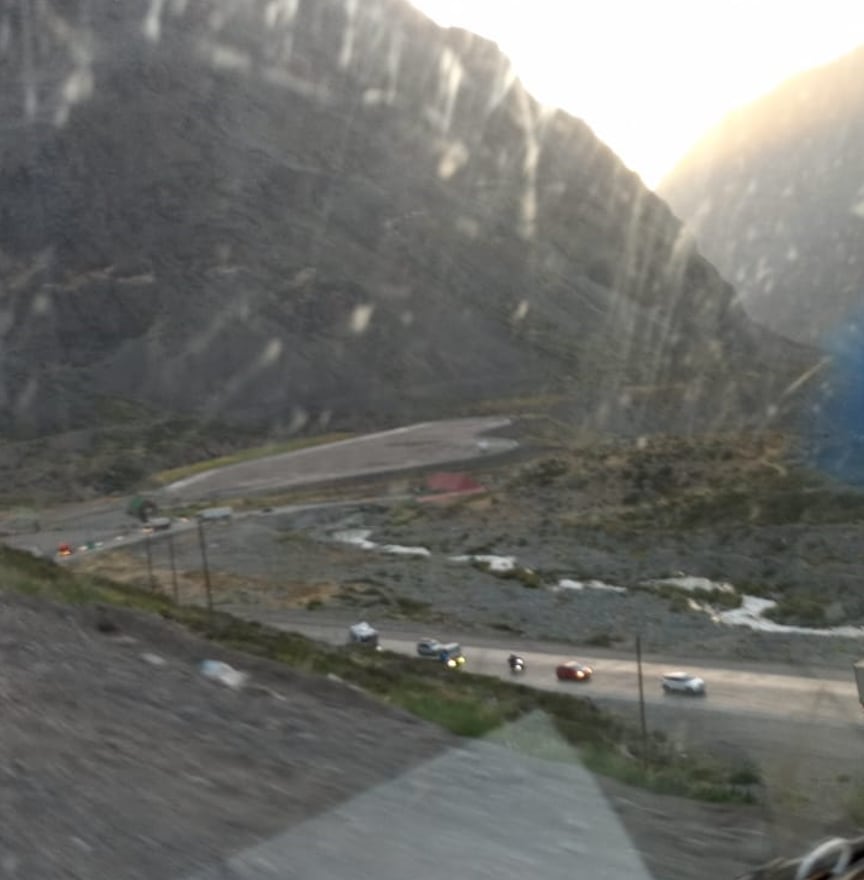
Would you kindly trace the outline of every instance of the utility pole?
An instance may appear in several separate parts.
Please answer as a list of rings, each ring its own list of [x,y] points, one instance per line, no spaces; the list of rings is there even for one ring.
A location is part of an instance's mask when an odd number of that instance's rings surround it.
[[[208,616],[208,621],[212,623],[213,609],[212,592],[209,569],[206,550],[206,543],[203,526],[203,522],[200,518],[198,521],[198,532],[200,549],[201,553],[206,595],[206,604]]]
[[[179,591],[176,567],[174,537],[173,533],[169,533],[168,540],[169,556],[172,579],[173,596],[175,604],[179,604]]]
[[[642,662],[641,645],[641,635],[636,635],[636,647],[638,678],[639,695],[640,719],[642,742],[643,761],[647,760],[647,729],[645,705]]]
[[[153,567],[151,541],[151,537],[149,534],[145,539],[145,544],[148,575],[148,580],[151,592],[156,592],[156,587],[153,571]]]

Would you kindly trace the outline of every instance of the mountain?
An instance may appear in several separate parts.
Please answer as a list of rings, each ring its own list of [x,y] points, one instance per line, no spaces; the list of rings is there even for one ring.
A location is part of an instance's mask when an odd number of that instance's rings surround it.
[[[0,144],[0,429],[14,437],[91,428],[132,407],[269,431],[323,424],[378,423],[455,411],[469,401],[566,390],[574,418],[602,428],[692,430],[763,415],[801,360],[800,354],[750,324],[730,287],[698,252],[664,202],[646,190],[584,123],[534,102],[496,46],[464,31],[440,29],[403,0],[152,0],[148,9],[114,0],[4,0],[0,6],[3,140]]]
[[[831,346],[835,332],[851,319],[861,320],[864,299],[864,47],[836,61],[793,78],[772,93],[732,114],[695,147],[663,182],[657,191],[690,226],[706,256],[735,284],[751,317],[785,336],[810,344]]]

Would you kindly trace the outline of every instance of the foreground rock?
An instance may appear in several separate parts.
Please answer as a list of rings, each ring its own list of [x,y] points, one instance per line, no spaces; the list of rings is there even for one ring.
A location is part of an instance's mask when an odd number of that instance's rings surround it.
[[[159,880],[185,876],[325,810],[366,789],[390,780],[452,744],[451,738],[431,726],[381,706],[342,685],[297,675],[278,665],[220,650],[160,621],[112,609],[107,613],[115,628],[109,635],[95,611],[74,609],[8,596],[0,597],[4,633],[0,639],[4,733],[0,746],[0,767],[5,801],[0,847],[3,876],[27,878],[110,877],[125,880]],[[209,681],[198,670],[200,660],[216,657],[249,674],[249,684],[238,691]]]

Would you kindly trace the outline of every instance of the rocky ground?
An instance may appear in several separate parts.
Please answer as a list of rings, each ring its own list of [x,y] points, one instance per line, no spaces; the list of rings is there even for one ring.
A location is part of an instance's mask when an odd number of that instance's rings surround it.
[[[411,620],[441,627],[458,622],[461,631],[503,632],[531,639],[614,647],[641,633],[647,651],[697,656],[846,664],[861,651],[859,639],[756,632],[719,623],[707,609],[694,609],[683,594],[644,590],[644,582],[683,574],[732,584],[740,594],[772,597],[779,603],[774,612],[779,623],[821,627],[864,624],[864,596],[859,587],[859,536],[864,504],[858,495],[828,485],[798,465],[782,437],[722,437],[697,440],[661,440],[549,449],[533,459],[482,473],[488,492],[434,505],[418,494],[414,500],[294,514],[262,514],[208,531],[208,555],[218,602],[351,611],[381,620]],[[196,537],[190,534],[175,541],[181,593],[193,600],[202,594],[201,559]],[[95,556],[90,565],[116,578],[144,581],[143,549],[131,555]],[[515,557],[515,570],[498,573],[451,558],[468,554]],[[165,590],[172,587],[165,539],[153,543],[154,574]],[[603,582],[626,590],[555,590],[560,579]],[[348,537],[420,549],[415,556],[344,543]]]
[[[233,852],[329,808],[353,794],[391,778],[453,744],[453,739],[438,729],[367,699],[339,684],[295,674],[285,667],[218,649],[166,623],[112,609],[107,615],[4,595],[0,599],[3,628],[0,655],[4,734],[0,743],[2,794],[0,833],[0,876],[12,878],[161,878],[187,876]],[[250,674],[249,686],[237,692],[203,678],[197,666],[205,658],[222,659]]]

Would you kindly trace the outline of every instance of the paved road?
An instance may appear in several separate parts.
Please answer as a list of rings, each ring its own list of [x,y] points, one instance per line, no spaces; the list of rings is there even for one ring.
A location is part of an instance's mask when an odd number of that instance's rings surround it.
[[[370,475],[471,459],[512,450],[517,446],[515,441],[496,438],[480,438],[484,434],[511,424],[509,419],[486,417],[427,422],[237,464],[195,475],[165,487],[164,497],[187,502],[246,495],[351,477]]]
[[[648,657],[643,662],[646,702],[652,706],[674,706],[677,713],[728,713],[804,722],[818,719],[821,725],[864,728],[864,718],[850,670],[847,677],[835,670],[806,672],[774,666],[771,670],[721,667],[690,663],[685,670],[706,679],[709,694],[703,698],[664,695],[660,687],[660,675],[677,666]],[[558,651],[518,649],[527,662],[526,672],[517,679],[531,686],[589,696],[599,702],[630,703],[638,701],[638,678],[635,660],[631,657],[615,656],[608,652],[594,655],[590,652],[562,653]],[[512,677],[506,665],[507,657],[514,647],[503,640],[496,646],[488,639],[481,644],[462,643],[469,671],[507,679]],[[280,620],[278,616],[253,614],[256,618],[282,628],[335,644],[345,643],[346,627],[339,624]],[[591,665],[595,672],[593,680],[587,683],[559,682],[554,675],[554,668],[562,659],[578,659]],[[416,657],[416,640],[429,634],[419,630],[411,635],[401,630],[396,637],[382,637],[381,644],[386,649]],[[235,612],[249,614],[249,609],[239,609]]]
[[[9,536],[4,539],[5,543],[23,549],[37,550],[48,557],[54,554],[61,539],[75,548],[74,556],[56,559],[60,564],[69,565],[94,554],[139,544],[153,537],[154,541],[167,539],[168,535],[180,535],[198,528],[198,520],[186,518],[175,520],[169,532],[154,533],[149,528],[135,524],[131,519],[119,520],[112,516],[88,525],[72,522],[63,527],[28,535]],[[380,498],[354,499],[347,501],[339,501],[286,505],[268,509],[266,514],[258,509],[232,513],[232,521],[265,516],[289,515],[307,511],[334,508],[351,508],[367,504],[383,505],[400,503],[414,496],[406,495],[393,495]]]
[[[509,425],[510,419],[489,417],[423,423],[242,463],[206,472],[177,482],[154,494],[159,503],[168,506],[205,501],[217,502],[239,496],[251,496],[269,491],[467,460],[500,454],[516,447],[515,441],[483,437],[488,432]],[[3,539],[9,545],[53,555],[61,542],[79,547],[92,542],[99,551],[142,541],[147,537],[125,511],[126,499],[103,499],[98,501],[65,506],[43,513],[41,531],[10,536]],[[176,523],[172,530],[179,532],[195,527],[194,523]],[[284,512],[310,508],[306,506],[279,508]],[[392,502],[400,499],[390,497],[382,500]]]
[[[419,854],[418,877],[433,876],[436,864],[450,873],[469,852],[478,858],[477,877],[574,876],[619,878],[643,875],[635,850],[653,851],[638,803],[630,810],[629,839],[591,778],[568,760],[548,737],[541,740],[543,756],[563,763],[535,764],[521,756],[487,751],[488,743],[469,748],[463,756],[446,755],[434,764],[434,774],[425,766],[395,782],[392,789],[367,793],[336,811],[242,854],[218,872],[205,873],[194,880],[244,880],[307,876],[343,876],[352,847],[358,852],[363,868],[383,880],[404,876],[413,849]],[[709,695],[704,699],[663,696],[657,679],[669,666],[648,656],[644,662],[649,729],[664,730],[682,751],[709,749],[733,762],[751,762],[763,772],[767,799],[780,826],[771,831],[781,852],[797,851],[799,836],[810,839],[784,805],[787,798],[830,786],[832,780],[855,772],[864,743],[864,721],[851,680],[835,669],[809,673],[798,669],[752,671],[744,665],[690,666],[709,681]],[[594,665],[597,674],[591,684],[558,683],[553,667],[570,653],[520,648],[528,663],[524,684],[588,696],[638,722],[636,665],[634,659],[607,651],[578,656]],[[462,639],[470,671],[511,679],[505,660],[513,645]],[[689,856],[699,865],[699,849],[709,846],[715,859],[730,842],[721,828],[710,842],[703,817],[695,819],[677,855],[672,844],[662,857],[673,860],[677,877],[685,876],[677,862]],[[302,622],[263,613],[258,619],[335,644],[345,642],[345,622]],[[764,830],[753,829],[752,839],[736,838],[736,847],[749,847],[742,863],[757,864],[774,855]],[[414,656],[416,639],[430,633],[387,629],[381,646]],[[395,830],[377,850],[370,842],[383,826]],[[607,843],[617,840],[623,860],[616,862]],[[579,872],[568,874],[568,856],[578,859]],[[448,803],[465,799],[465,809],[448,810]],[[506,728],[499,733],[505,743],[515,739]],[[661,859],[654,876],[668,876]],[[521,823],[529,808],[535,822]],[[297,865],[304,869],[294,875],[285,865]],[[494,804],[507,803],[500,819]],[[308,855],[297,856],[302,844],[309,847]]]

